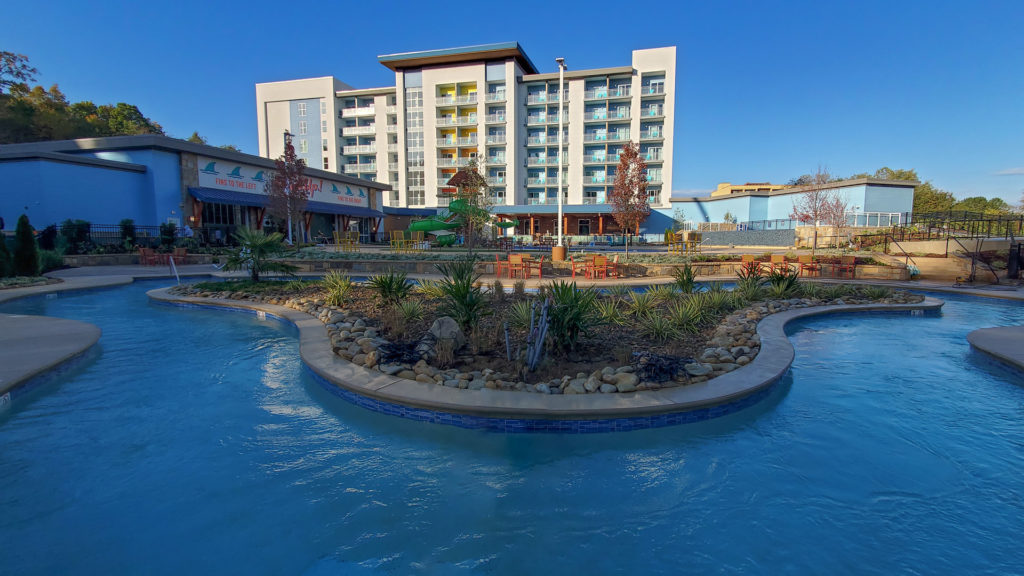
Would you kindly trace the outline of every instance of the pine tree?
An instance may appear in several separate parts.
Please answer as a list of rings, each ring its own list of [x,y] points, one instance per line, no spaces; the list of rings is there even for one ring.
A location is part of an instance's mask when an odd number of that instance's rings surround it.
[[[27,215],[23,214],[19,217],[16,229],[16,240],[14,256],[14,275],[31,277],[38,276],[40,267],[38,247]]]
[[[11,255],[8,250],[5,236],[0,230],[0,278],[6,277],[11,275],[13,270],[12,269]]]

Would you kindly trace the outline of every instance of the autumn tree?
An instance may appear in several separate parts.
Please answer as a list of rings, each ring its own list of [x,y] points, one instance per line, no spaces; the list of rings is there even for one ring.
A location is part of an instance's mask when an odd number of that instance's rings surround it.
[[[639,225],[650,215],[651,211],[647,191],[647,165],[644,159],[639,153],[639,145],[632,142],[627,142],[622,149],[611,198],[614,219],[625,232],[639,234]],[[628,234],[626,240],[628,252]]]
[[[476,160],[472,159],[467,167],[461,169],[447,181],[447,186],[456,186],[456,191],[453,197],[453,201],[460,201],[456,206],[465,223],[466,235],[466,242],[470,257],[472,257],[475,244],[475,237],[492,218],[490,211],[493,205],[493,200],[489,192],[489,187],[484,177],[479,174]]]
[[[27,56],[23,54],[18,54],[7,51],[0,51],[0,95],[6,89],[18,84],[26,84],[35,80],[35,76],[39,70],[29,65]]]
[[[287,222],[287,239],[289,243],[293,243],[292,226],[293,218],[298,217],[305,208],[309,195],[308,179],[304,175],[306,165],[304,160],[297,157],[290,134],[285,132],[285,153],[275,161],[276,166],[274,174],[267,184],[267,209],[270,214],[282,220]]]
[[[830,184],[834,180],[826,168],[819,167],[816,173],[810,176],[809,183],[804,185],[805,190],[794,197],[793,204],[793,209],[790,217],[804,224],[810,224],[814,226],[812,252],[817,248],[818,240],[818,224],[827,223],[834,215],[836,208],[836,195]]]
[[[191,136],[189,136],[185,141],[196,144],[205,145],[207,144],[207,139],[201,136],[198,131],[194,131]]]

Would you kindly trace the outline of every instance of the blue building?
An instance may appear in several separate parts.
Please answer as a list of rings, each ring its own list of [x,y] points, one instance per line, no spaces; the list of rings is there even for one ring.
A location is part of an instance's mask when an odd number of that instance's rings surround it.
[[[161,136],[145,135],[18,144],[0,147],[0,214],[11,229],[20,214],[27,214],[36,229],[68,219],[85,220],[95,224],[116,224],[123,219],[132,219],[139,226],[153,226],[167,222],[204,230],[212,237],[226,238],[240,225],[259,229],[270,222],[266,213],[267,195],[265,186],[275,169],[274,160]],[[306,168],[310,198],[300,219],[311,236],[345,230],[358,230],[368,236],[378,232],[383,220],[381,193],[390,189],[388,185],[312,168]]]

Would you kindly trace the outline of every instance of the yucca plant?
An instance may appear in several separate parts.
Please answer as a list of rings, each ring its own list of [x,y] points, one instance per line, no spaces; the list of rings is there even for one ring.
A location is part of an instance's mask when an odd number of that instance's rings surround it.
[[[442,313],[452,317],[463,329],[468,331],[483,316],[491,313],[478,282],[480,276],[475,270],[475,259],[467,258],[435,265],[436,269],[444,276],[440,283],[444,296],[441,308]]]
[[[629,297],[626,301],[627,307],[630,313],[638,318],[647,314],[655,308],[656,302],[654,295],[649,292],[631,292]]]
[[[683,293],[688,294],[697,291],[697,286],[695,278],[696,274],[688,263],[681,268],[674,269],[672,273],[676,287]]]
[[[444,292],[439,282],[435,280],[425,279],[420,279],[415,286],[415,291],[430,299],[439,299],[444,297]]]
[[[377,275],[371,276],[368,280],[369,285],[377,292],[377,297],[385,303],[390,304],[397,304],[408,296],[412,289],[412,285],[407,282],[407,274],[404,272],[398,272],[390,270],[385,273]]]
[[[521,300],[513,303],[510,307],[508,321],[510,326],[519,329],[525,329],[529,327],[532,310],[532,302],[529,300]]]
[[[746,291],[753,294],[755,288],[759,288],[764,282],[764,275],[760,266],[760,262],[745,262],[737,272],[737,289]]]
[[[608,287],[605,291],[606,293],[614,298],[619,299],[629,297],[627,296],[634,291],[628,286],[619,284]]]
[[[706,292],[711,293],[724,293],[728,292],[723,282],[719,281],[715,281],[707,284],[706,288]]]
[[[513,284],[513,295],[517,297],[521,297],[525,296],[525,281],[521,280],[516,280]]]
[[[699,299],[686,298],[688,299],[678,300],[670,305],[668,309],[668,319],[676,329],[682,332],[694,333],[698,332],[704,315],[700,305]]]
[[[506,296],[504,289],[503,283],[499,279],[495,279],[492,284],[490,288],[490,294],[492,299],[497,302],[501,302]]]
[[[674,285],[658,285],[650,286],[647,291],[649,293],[653,296],[656,301],[661,302],[667,302],[673,299],[678,293],[676,290]]]
[[[821,298],[825,300],[833,300],[845,297],[848,293],[847,286],[842,284],[830,284],[821,288]]]
[[[799,273],[795,270],[776,269],[768,274],[767,279],[769,287],[769,293],[775,298],[786,298],[791,296],[796,293],[799,288]]]
[[[342,272],[336,271],[330,271],[323,277],[322,284],[327,291],[326,304],[330,306],[343,306],[346,298],[353,287],[354,283],[348,275]]]
[[[662,343],[678,335],[678,330],[675,324],[668,318],[660,314],[654,313],[650,313],[643,316],[640,320],[640,328],[641,332],[653,340]]]
[[[734,303],[733,297],[730,292],[723,290],[710,290],[704,294],[702,299],[704,307],[708,310],[716,314],[724,313],[733,309]]]
[[[891,288],[879,286],[862,286],[859,292],[866,298],[873,300],[879,300],[891,297],[893,292]]]
[[[598,299],[595,304],[597,312],[602,321],[608,324],[619,325],[624,324],[626,320],[625,316],[619,308],[617,299],[613,298],[605,298],[603,299]]]
[[[421,320],[424,315],[423,305],[417,300],[409,299],[398,303],[396,306],[403,319],[406,323],[410,323]]]
[[[807,282],[800,283],[800,293],[802,297],[811,299],[820,298],[821,292],[821,286],[815,283]]]
[[[552,340],[554,347],[564,352],[576,351],[581,337],[589,335],[590,329],[598,325],[601,321],[596,309],[597,293],[593,288],[578,289],[575,282],[556,281],[549,286],[552,305],[549,310],[549,325],[548,334]]]

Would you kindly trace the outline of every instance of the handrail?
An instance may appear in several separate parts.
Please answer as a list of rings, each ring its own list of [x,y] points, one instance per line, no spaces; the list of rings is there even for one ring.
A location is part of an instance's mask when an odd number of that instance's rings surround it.
[[[969,282],[974,282],[976,278],[977,263],[979,260],[978,256],[980,252],[981,243],[980,239],[976,241],[976,246],[974,251],[970,251],[957,237],[949,237],[947,240],[947,254],[949,240],[952,240],[958,244],[966,252],[970,253],[971,257],[971,270],[967,280]],[[981,261],[988,269],[995,279],[995,285],[1000,283],[998,275],[995,270],[988,262]]]

